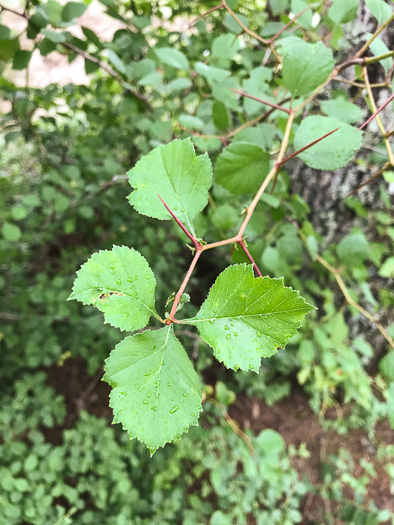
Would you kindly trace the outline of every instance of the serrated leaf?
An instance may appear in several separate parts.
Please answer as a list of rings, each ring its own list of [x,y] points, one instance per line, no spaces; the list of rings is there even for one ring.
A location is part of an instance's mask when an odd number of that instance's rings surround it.
[[[86,305],[91,304],[104,313],[105,321],[122,330],[132,331],[145,327],[151,315],[158,317],[155,311],[155,291],[156,281],[153,273],[144,257],[137,251],[124,246],[114,246],[111,251],[105,250],[96,253],[79,269],[69,300],[75,299]]]
[[[360,121],[362,117],[362,112],[360,108],[356,105],[347,100],[343,97],[338,97],[331,100],[321,101],[320,103],[322,111],[327,115],[335,118],[342,122],[349,123],[347,124],[355,123]]]
[[[392,14],[392,10],[389,5],[382,0],[366,0],[366,5],[370,10],[377,20],[379,25],[386,21]]]
[[[282,74],[285,87],[295,95],[305,95],[311,92],[326,80],[332,71],[335,64],[331,50],[327,48],[320,42],[314,44],[308,43],[297,37],[289,37],[280,41],[281,51],[283,58]]]
[[[187,70],[189,69],[189,62],[186,56],[180,51],[174,48],[164,47],[162,48],[156,48],[155,53],[161,62],[169,66],[176,68],[176,69]]]
[[[355,150],[361,148],[362,132],[349,125],[330,117],[314,115],[304,119],[298,128],[294,140],[294,146],[295,150],[300,149],[327,133],[339,127],[337,131],[320,142],[305,151],[298,156],[311,168],[323,170],[334,170],[343,167],[353,158]]]
[[[284,286],[283,279],[274,279],[267,277],[254,278],[252,265],[241,264],[231,266],[221,273],[212,287],[206,300],[195,317],[184,321],[197,327],[202,338],[213,348],[215,357],[227,367],[235,369],[259,371],[261,357],[269,357],[275,354],[278,347],[284,348],[288,341],[297,331],[305,315],[313,309],[295,290]]]
[[[234,143],[224,149],[222,153],[218,157],[215,168],[215,180],[234,194],[243,194],[257,191],[269,170],[269,154],[254,144],[238,143]]]
[[[196,425],[201,411],[201,386],[197,375],[182,345],[174,334],[172,325],[161,329],[148,331],[125,338],[115,347],[106,361],[104,378],[113,388],[110,397],[110,405],[114,412],[114,423],[120,422],[130,435],[145,443],[152,452],[184,433],[192,425]]]
[[[346,23],[352,20],[356,17],[358,9],[359,1],[357,0],[333,0],[331,7],[328,11],[328,15],[332,21],[337,24],[342,23]]]
[[[158,193],[166,203],[190,231],[194,232],[192,221],[197,214],[206,206],[208,199],[208,191],[212,184],[212,167],[208,155],[196,156],[193,145],[189,139],[175,140],[166,145],[157,147],[139,161],[133,169],[128,172],[130,183],[135,189],[128,197],[130,202],[139,213],[164,220],[172,218],[158,197]]]

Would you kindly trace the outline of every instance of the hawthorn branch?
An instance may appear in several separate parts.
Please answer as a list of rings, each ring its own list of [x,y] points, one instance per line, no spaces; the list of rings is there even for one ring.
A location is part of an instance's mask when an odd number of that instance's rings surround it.
[[[222,3],[215,6],[211,8],[197,17],[189,24],[188,29],[189,29],[194,26],[197,22],[209,14],[215,11],[225,7],[223,1]]]
[[[273,108],[288,113],[286,114],[290,114],[291,110],[289,109],[268,101],[255,96],[250,94],[245,93],[244,91],[235,89],[233,88],[228,88],[232,91],[242,96],[249,98],[253,100],[269,106]]]
[[[356,52],[355,58],[361,57],[369,48],[372,43],[379,35],[394,19],[394,12],[375,32],[372,36],[357,53]]]
[[[270,44],[269,40],[267,40],[263,38],[248,28],[239,18],[235,13],[228,5],[226,1],[227,0],[223,0],[223,2],[222,3],[224,7],[228,12],[241,27],[244,31],[257,40],[266,45]]]

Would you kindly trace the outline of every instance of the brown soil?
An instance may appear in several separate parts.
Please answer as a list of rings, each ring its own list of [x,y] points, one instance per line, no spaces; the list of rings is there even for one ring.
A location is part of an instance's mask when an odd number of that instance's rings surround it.
[[[311,456],[307,459],[296,458],[293,467],[302,475],[306,474],[313,484],[322,483],[321,466],[331,454],[337,454],[340,448],[346,449],[351,455],[355,464],[354,477],[362,475],[362,468],[359,461],[363,458],[373,464],[377,472],[376,477],[369,483],[366,500],[373,500],[379,509],[388,509],[394,512],[394,499],[390,493],[390,479],[376,456],[378,446],[384,444],[392,444],[394,440],[394,431],[385,423],[378,424],[373,442],[368,436],[366,432],[361,429],[354,430],[345,435],[338,435],[334,430],[325,430],[319,422],[318,417],[309,407],[308,400],[300,390],[294,390],[292,395],[273,406],[268,406],[264,400],[251,397],[239,396],[236,402],[230,410],[231,417],[236,420],[242,429],[249,428],[256,434],[267,428],[275,430],[282,435],[287,445],[292,444],[298,447],[304,442]],[[323,523],[322,509],[328,510],[320,498],[308,496],[305,500],[302,511],[304,525],[311,523]],[[347,498],[352,499],[353,495],[350,489]]]
[[[294,389],[292,395],[273,406],[268,406],[264,400],[253,397],[239,396],[230,410],[230,416],[237,422],[241,429],[250,429],[256,434],[267,428],[275,430],[282,435],[287,445],[292,444],[298,448],[304,442],[311,456],[307,459],[295,458],[293,466],[302,476],[306,474],[313,484],[322,483],[321,467],[330,454],[336,454],[340,448],[346,449],[351,455],[355,464],[354,476],[358,477],[363,472],[359,461],[363,458],[372,463],[377,471],[377,476],[369,483],[367,500],[372,499],[379,508],[394,511],[394,501],[390,493],[390,480],[376,456],[377,449],[380,444],[389,444],[394,442],[394,431],[385,423],[378,424],[373,442],[361,428],[342,436],[331,430],[325,430],[319,422],[318,417],[309,407],[308,400],[301,390]],[[97,416],[112,420],[112,412],[108,405],[109,386],[101,380],[103,372],[100,368],[93,377],[88,374],[84,360],[80,358],[67,359],[61,367],[54,365],[47,369],[48,384],[64,397],[67,409],[67,417],[63,426],[45,431],[46,439],[54,445],[61,444],[63,430],[74,425],[80,411],[85,410]],[[328,513],[327,502],[309,494],[302,503],[303,525],[314,523],[323,523],[322,508]],[[346,497],[351,500],[353,496],[350,490]]]

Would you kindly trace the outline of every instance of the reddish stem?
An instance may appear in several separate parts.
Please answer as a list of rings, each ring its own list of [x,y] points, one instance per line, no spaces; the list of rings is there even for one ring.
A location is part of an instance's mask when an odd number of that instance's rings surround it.
[[[202,247],[200,246],[197,250],[187,273],[175,297],[174,301],[169,317],[165,323],[169,325],[177,322],[174,318],[177,308],[183,293],[195,267],[198,260],[202,253]]]
[[[335,129],[324,135],[300,149],[295,152],[294,152],[285,158],[279,163],[275,164],[279,167],[281,166],[299,154],[308,149],[322,140],[335,132],[339,129],[339,127]]]
[[[362,130],[365,126],[379,114],[394,98],[394,94],[392,94],[375,112],[363,125],[358,128],[358,130]]]
[[[243,240],[241,240],[240,239],[239,244],[244,251],[248,258],[251,262],[257,274],[261,277],[263,276],[261,272],[258,267],[249,251],[246,246]]]
[[[218,5],[211,8],[196,18],[189,24],[188,29],[189,29],[195,25],[199,20],[203,18],[207,15],[214,11],[225,7],[224,3],[222,2],[223,3],[219,4]]]
[[[289,115],[291,110],[283,107],[279,105],[272,103],[268,101],[254,96],[246,93],[244,91],[231,88],[228,88],[232,91],[240,95],[251,99],[274,108],[285,112]]]
[[[158,196],[161,201],[167,210],[171,215],[180,227],[188,237],[193,243],[196,249],[197,250],[201,249],[201,245],[200,244],[187,229],[183,224],[177,217],[175,214],[169,207],[161,197],[158,193]]]
[[[309,5],[306,7],[300,12],[283,27],[268,41],[270,45],[284,32],[301,16],[309,9],[312,7]]]

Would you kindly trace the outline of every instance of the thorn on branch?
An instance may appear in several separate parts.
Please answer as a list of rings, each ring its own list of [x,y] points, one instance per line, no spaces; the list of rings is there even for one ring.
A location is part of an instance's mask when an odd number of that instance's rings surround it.
[[[308,149],[319,142],[335,132],[339,129],[339,127],[329,132],[312,142],[308,144],[302,148],[291,154],[275,165],[278,167],[278,168],[290,160],[304,151]]]
[[[165,202],[158,193],[158,196],[161,201],[167,210],[171,215],[183,231],[195,246],[196,250],[200,250],[201,248],[201,244],[195,238],[187,229]]]
[[[371,121],[391,102],[394,98],[394,94],[392,94],[374,113],[371,117],[369,117],[367,121],[358,128],[359,132],[361,130]]]

